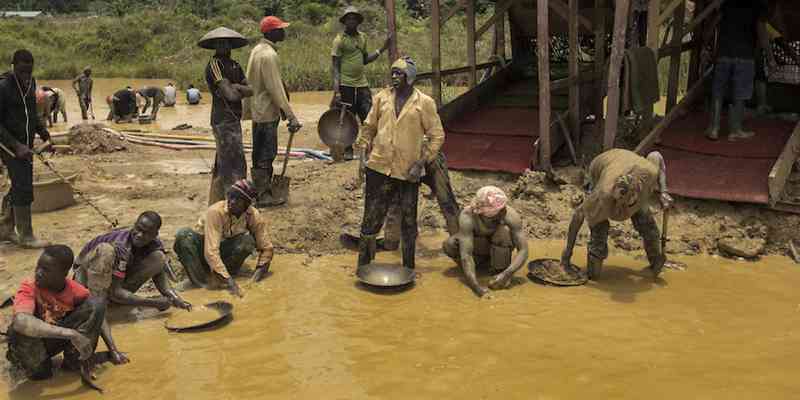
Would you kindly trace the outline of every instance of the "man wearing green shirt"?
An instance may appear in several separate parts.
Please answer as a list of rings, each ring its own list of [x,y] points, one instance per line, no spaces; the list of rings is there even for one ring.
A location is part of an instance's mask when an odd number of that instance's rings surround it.
[[[344,32],[337,35],[333,42],[332,57],[332,66],[334,98],[332,106],[339,106],[343,103],[349,104],[350,109],[357,115],[363,124],[372,106],[372,98],[365,72],[365,66],[378,58],[388,47],[391,37],[388,37],[381,48],[371,53],[367,51],[366,36],[358,31],[358,26],[365,20],[356,7],[350,6],[345,9],[340,21],[344,26]],[[346,154],[352,157],[352,146],[346,150]]]

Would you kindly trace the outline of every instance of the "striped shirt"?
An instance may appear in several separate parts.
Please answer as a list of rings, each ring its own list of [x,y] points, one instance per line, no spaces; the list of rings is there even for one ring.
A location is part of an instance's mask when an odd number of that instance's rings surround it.
[[[130,229],[117,229],[97,237],[84,246],[77,259],[83,259],[91,253],[96,247],[102,243],[107,243],[112,245],[115,250],[115,262],[113,275],[121,279],[125,278],[127,267],[130,265],[135,265],[143,259],[155,251],[164,251],[163,243],[157,238],[142,248],[133,248]]]

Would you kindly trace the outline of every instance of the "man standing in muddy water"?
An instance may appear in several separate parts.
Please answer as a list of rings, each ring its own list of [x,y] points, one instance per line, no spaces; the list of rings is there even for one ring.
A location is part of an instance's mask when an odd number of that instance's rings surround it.
[[[417,69],[411,57],[403,57],[394,62],[391,67],[392,87],[381,91],[375,98],[375,102],[361,130],[354,146],[364,152],[368,145],[372,143],[372,151],[366,165],[366,181],[364,214],[361,227],[358,266],[372,263],[376,250],[376,237],[384,223],[390,204],[399,203],[401,211],[402,261],[404,266],[414,270],[417,229],[417,208],[420,180],[425,174],[424,165],[436,157],[444,141],[444,133],[434,100],[414,87]]]
[[[379,58],[382,53],[388,49],[391,37],[387,37],[382,47],[374,52],[367,52],[367,37],[357,29],[364,20],[364,17],[355,6],[348,6],[339,20],[344,26],[344,32],[337,34],[333,42],[332,55],[333,96],[332,107],[340,107],[344,103],[348,104],[350,108],[359,118],[363,125],[372,105],[372,96],[365,72],[365,66]],[[353,159],[353,148],[345,149],[345,159]]]
[[[182,228],[176,234],[174,249],[190,280],[195,286],[213,288],[226,284],[231,293],[241,297],[241,292],[238,285],[234,279],[244,262],[254,251],[258,253],[253,281],[258,282],[267,275],[273,256],[273,246],[270,240],[266,220],[253,205],[257,194],[251,183],[245,180],[239,180],[227,191],[227,199],[212,205],[200,219],[194,229]]]
[[[659,199],[663,208],[669,208],[673,201],[667,191],[666,168],[663,158],[659,152],[652,152],[645,158],[631,151],[623,149],[611,149],[597,156],[589,166],[589,192],[581,205],[576,208],[568,229],[566,247],[562,254],[561,263],[569,266],[578,232],[586,219],[590,229],[590,237],[588,245],[587,272],[589,279],[596,279],[600,273],[604,259],[608,256],[607,236],[610,227],[609,220],[619,221],[630,219],[642,238],[649,263],[649,268],[656,279],[660,273],[666,260],[661,247],[658,227],[650,211],[651,197],[655,191],[661,192]]]
[[[0,219],[0,241],[12,241],[25,248],[45,248],[49,243],[36,238],[33,232],[31,214],[31,205],[34,200],[33,177],[33,157],[35,152],[41,152],[52,148],[48,130],[37,114],[35,93],[37,88],[35,80],[32,75],[34,64],[33,55],[27,50],[22,49],[15,52],[12,59],[12,71],[0,75],[0,143],[3,147],[0,151],[0,159],[6,167],[11,181],[11,188],[2,201],[2,219]],[[34,150],[34,140],[37,133],[43,142]]]
[[[494,290],[506,288],[511,284],[511,278],[528,260],[528,247],[527,238],[522,228],[522,218],[516,210],[507,205],[508,199],[502,190],[493,186],[487,186],[478,190],[475,198],[459,215],[459,232],[449,237],[443,244],[443,249],[446,254],[461,266],[471,289],[480,297],[488,293],[489,289],[480,285],[477,280],[476,265],[489,265],[493,271],[500,272],[489,282],[489,288]],[[517,249],[517,255],[512,259],[512,251]]]
[[[91,94],[93,86],[93,82],[90,77],[92,72],[90,68],[86,67],[81,74],[72,81],[72,86],[76,93],[78,98],[83,120],[88,120],[88,112],[90,109],[92,101],[92,96]],[[94,118],[93,113],[91,118]]]
[[[236,181],[247,177],[246,164],[242,139],[241,121],[242,117],[242,99],[252,96],[253,92],[249,86],[243,70],[239,64],[230,57],[232,49],[240,48],[247,45],[247,39],[240,34],[227,28],[221,27],[208,32],[197,44],[201,47],[215,50],[215,54],[206,66],[205,75],[207,84],[212,95],[211,124],[217,148],[210,186],[208,204],[213,205],[225,198],[225,190],[233,185]]]
[[[278,145],[278,127],[282,118],[288,119],[288,129],[293,132],[298,131],[302,126],[292,111],[281,75],[276,44],[285,39],[285,29],[289,24],[274,16],[265,16],[259,26],[264,38],[255,46],[250,55],[247,68],[247,80],[253,89],[254,95],[244,101],[244,119],[252,119],[253,150],[252,155],[252,179],[258,194],[255,205],[259,208],[281,205],[282,200],[273,198],[271,184],[273,172],[272,164],[277,155]]]
[[[152,106],[151,113],[151,118],[154,122],[157,118],[157,115],[161,105],[165,99],[165,94],[162,88],[154,86],[146,86],[136,91],[145,99],[145,105],[142,107],[141,114],[146,114],[148,109]]]

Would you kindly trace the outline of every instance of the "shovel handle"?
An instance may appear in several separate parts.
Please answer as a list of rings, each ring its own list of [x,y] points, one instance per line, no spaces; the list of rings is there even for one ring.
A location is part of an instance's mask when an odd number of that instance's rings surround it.
[[[291,149],[292,145],[293,139],[295,132],[290,129],[290,133],[286,149],[285,157],[283,162],[282,171],[280,177],[283,178],[285,174],[287,167]]]

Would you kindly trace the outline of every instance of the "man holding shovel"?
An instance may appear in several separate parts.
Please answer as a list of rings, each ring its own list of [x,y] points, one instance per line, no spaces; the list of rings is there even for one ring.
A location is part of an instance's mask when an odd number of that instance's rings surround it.
[[[226,190],[238,180],[247,177],[246,164],[242,139],[241,121],[242,117],[242,99],[253,95],[253,91],[248,85],[244,72],[240,65],[230,57],[232,49],[247,46],[247,39],[237,32],[224,27],[220,27],[209,32],[198,42],[199,47],[215,50],[215,54],[208,63],[205,74],[207,83],[212,96],[211,123],[217,148],[213,170],[208,204],[212,205],[224,199]]]
[[[77,94],[81,110],[82,118],[84,120],[88,120],[88,116],[87,112],[90,112],[93,120],[94,118],[94,113],[91,106],[92,102],[92,98],[91,94],[93,86],[93,82],[90,77],[92,72],[90,68],[86,67],[81,74],[72,81],[72,86],[76,93]]]
[[[32,54],[27,50],[17,50],[13,55],[11,72],[0,75],[0,148],[0,159],[6,167],[11,181],[10,191],[3,199],[2,205],[3,215],[0,221],[0,240],[10,240],[25,248],[45,248],[49,243],[36,238],[33,232],[31,214],[31,205],[34,199],[33,182],[33,153],[51,149],[50,135],[46,127],[38,117],[36,107],[36,81],[32,76],[34,61]],[[34,138],[38,134],[43,143],[34,150]]]
[[[281,205],[286,199],[274,196],[272,191],[273,163],[277,155],[278,144],[277,139],[278,127],[281,119],[288,119],[288,127],[291,132],[297,132],[302,126],[293,112],[289,103],[289,98],[282,80],[276,44],[286,39],[285,29],[289,24],[274,16],[266,16],[261,20],[260,27],[263,37],[251,52],[247,67],[247,79],[253,89],[253,97],[244,101],[244,119],[252,119],[253,150],[252,155],[252,179],[258,194],[255,205],[259,208]]]

